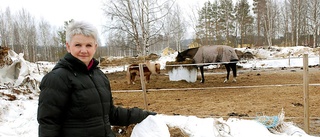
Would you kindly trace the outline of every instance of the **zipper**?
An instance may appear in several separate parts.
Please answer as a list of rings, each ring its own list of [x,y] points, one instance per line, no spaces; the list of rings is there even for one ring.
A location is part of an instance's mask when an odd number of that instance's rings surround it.
[[[104,125],[102,126],[106,127],[106,125],[105,120],[106,122],[105,117],[105,110],[103,106],[102,96],[100,91],[99,91],[93,78],[93,72],[95,71],[91,70],[89,73],[89,76],[92,82],[93,82],[98,93],[101,105],[103,114],[102,113],[102,117]],[[105,128],[104,128],[106,132],[107,134],[107,129]]]

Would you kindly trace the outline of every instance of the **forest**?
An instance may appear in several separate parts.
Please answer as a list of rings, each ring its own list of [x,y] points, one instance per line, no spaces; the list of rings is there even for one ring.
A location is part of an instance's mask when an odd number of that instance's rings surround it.
[[[319,47],[320,8],[320,1],[316,0],[253,0],[251,5],[247,0],[209,0],[199,7],[182,7],[174,0],[103,0],[103,12],[104,16],[107,20],[103,28],[103,37],[99,38],[106,42],[100,44],[95,57],[108,56],[145,56],[152,53],[156,54],[160,54],[162,50],[168,47],[176,51],[181,51],[187,48],[204,45],[227,45],[238,48],[247,47],[254,48],[264,46],[306,46],[314,48]],[[43,18],[39,19],[34,16],[26,9],[21,9],[16,12],[14,12],[8,7],[5,9],[0,9],[0,46],[9,48],[18,53],[24,53],[25,59],[32,62],[43,61],[57,61],[62,55],[66,53],[65,46],[65,32],[66,26],[74,19],[66,20],[63,26],[54,26]],[[189,34],[191,28],[195,33]],[[186,9],[189,14],[185,15]]]

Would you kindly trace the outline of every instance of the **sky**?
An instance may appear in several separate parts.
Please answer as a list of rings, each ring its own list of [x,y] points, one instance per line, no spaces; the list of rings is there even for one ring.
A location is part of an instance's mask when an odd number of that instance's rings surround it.
[[[100,26],[103,22],[103,13],[101,9],[102,7],[102,0],[0,0],[0,8],[4,10],[6,7],[10,7],[10,9],[14,11],[24,8],[32,15],[38,19],[43,18],[49,22],[53,25],[62,26],[64,25],[64,21],[67,21],[71,19],[80,20],[86,20],[98,26]]]
[[[96,26],[103,37],[102,32],[103,31],[102,26],[107,24],[102,9],[103,8],[102,4],[104,0],[0,0],[0,9],[5,10],[8,6],[13,11],[18,11],[23,8],[25,9],[38,20],[42,18],[49,22],[52,26],[61,27],[64,25],[64,21],[67,21],[71,19],[80,20],[84,20],[89,22]],[[184,11],[185,17],[190,18],[186,16],[193,12],[189,9],[194,8],[201,7],[206,0],[176,0],[176,3],[178,3]],[[188,29],[191,34],[194,29]],[[187,37],[191,37],[191,35]],[[190,21],[187,22],[190,23]]]
[[[105,22],[102,9],[102,0],[0,0],[0,9],[4,10],[8,7],[10,7],[10,10],[14,12],[21,10],[23,8],[25,9],[33,16],[39,21],[42,17],[46,21],[48,21],[53,27],[58,29],[63,27],[65,21],[69,21],[70,19],[87,21],[97,27],[101,38],[101,43],[105,43],[103,38],[104,36],[102,32],[103,31],[102,27]]]
[[[103,14],[102,8],[102,4],[104,0],[56,0],[52,1],[44,0],[0,0],[0,8],[4,10],[6,7],[10,7],[11,10],[19,10],[23,7],[24,8],[37,18],[41,18],[42,17],[47,20],[54,25],[63,25],[64,21],[72,19],[81,20],[87,20],[92,23],[98,25],[98,26],[104,23],[103,17],[105,18]],[[190,9],[190,7],[198,6],[202,6],[202,5],[206,0],[190,0],[188,1],[184,0],[175,0],[183,9]]]
[[[25,9],[38,20],[42,18],[49,22],[52,26],[61,27],[64,25],[64,21],[67,21],[71,19],[88,21],[97,27],[101,37],[104,37],[102,25],[107,25],[107,22],[103,14],[102,7],[103,9],[102,3],[107,0],[0,0],[0,9],[5,10],[8,6],[13,11],[18,11],[23,8]],[[190,15],[194,14],[195,10],[203,6],[203,4],[210,0],[176,0],[176,2],[180,7],[183,11],[183,16],[185,17],[188,29],[187,33],[186,38],[192,38],[194,31],[193,27],[195,22],[190,20]],[[101,42],[104,43],[104,38],[101,38]],[[250,2],[253,0],[249,0],[249,4]]]
[[[37,64],[29,62],[23,59],[23,53],[18,54],[11,50],[9,52],[9,57],[15,62],[11,65],[0,68],[0,96],[0,137],[36,137],[38,133],[38,124],[36,120],[38,101],[38,94],[39,90],[35,83],[40,82],[45,73],[46,72],[51,70],[54,65],[52,62],[41,62],[38,72]],[[174,127],[179,128],[187,135],[191,137],[218,137],[222,136],[227,137],[312,137],[306,134],[303,130],[289,121],[284,121],[283,119],[284,115],[280,109],[278,114],[274,114],[279,120],[279,124],[284,125],[281,134],[273,134],[268,131],[265,125],[255,120],[249,120],[234,118],[222,119],[224,118],[214,118],[210,117],[206,118],[201,118],[191,115],[186,116],[182,115],[172,115],[158,114],[155,116],[150,116],[134,127],[131,137],[170,137],[168,127]],[[275,47],[271,50],[265,49],[246,49],[242,48],[237,50],[248,51],[264,59],[254,59],[237,65],[239,65],[249,69],[252,68],[260,69],[286,67],[303,67],[303,59],[300,55],[308,54],[309,60],[308,59],[309,65],[315,65],[319,64],[319,54],[313,52],[313,49],[300,46],[283,48]],[[30,94],[16,94],[17,99],[13,101],[8,101],[8,97],[4,94],[15,94],[8,90],[7,86],[24,91],[26,88],[30,90]],[[165,69],[165,62],[169,61],[173,61],[177,53],[173,53],[165,56],[161,56],[156,62],[161,63],[162,69]],[[117,67],[106,67],[101,71],[111,73],[118,71],[123,71],[124,66]],[[17,79],[14,79],[14,67],[16,63],[21,63],[21,68]],[[288,59],[288,53],[291,52],[290,66]],[[28,79],[26,83],[22,82]]]

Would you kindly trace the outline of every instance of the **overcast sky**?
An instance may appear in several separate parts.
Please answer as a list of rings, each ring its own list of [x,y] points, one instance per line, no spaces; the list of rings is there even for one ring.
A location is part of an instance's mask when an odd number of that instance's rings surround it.
[[[5,10],[6,7],[10,7],[11,10],[14,11],[20,10],[24,8],[39,20],[42,16],[46,20],[50,22],[52,25],[63,26],[63,22],[71,19],[80,20],[86,20],[100,26],[104,22],[103,17],[104,18],[102,10],[102,0],[0,0],[0,9]],[[190,9],[191,5],[202,5],[206,0],[176,0],[180,5],[182,9]]]
[[[22,10],[20,9],[25,8],[32,15],[39,19],[42,17],[53,25],[59,26],[63,26],[64,21],[71,20],[69,19],[82,20],[86,20],[96,25],[100,25],[102,22],[102,13],[101,6],[102,8],[101,0],[0,0],[0,6],[3,11],[7,7],[11,7],[9,8],[13,11]]]
[[[6,7],[10,7],[11,11],[14,12],[20,10],[24,8],[33,16],[38,20],[43,17],[47,21],[52,25],[59,27],[63,26],[65,21],[72,19],[79,20],[85,20],[92,23],[92,24],[96,25],[101,34],[102,28],[103,23],[105,26],[105,22],[102,9],[102,0],[0,0],[0,10],[4,11]],[[203,6],[204,1],[205,2],[209,0],[175,0],[180,6],[184,13],[187,21],[188,19],[187,15],[192,13],[192,9],[196,9]],[[188,21],[189,24],[193,22]]]

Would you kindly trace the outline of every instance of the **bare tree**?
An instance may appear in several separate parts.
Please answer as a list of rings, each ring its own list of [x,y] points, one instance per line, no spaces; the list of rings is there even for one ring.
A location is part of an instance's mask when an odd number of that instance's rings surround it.
[[[131,52],[126,52],[126,50],[128,50],[127,43],[125,34],[121,33],[111,33],[113,34],[109,34],[108,37],[107,46],[108,44],[108,55],[111,56],[132,56]]]
[[[320,25],[320,15],[319,17],[320,13],[320,10],[319,5],[320,7],[320,2],[317,0],[314,1],[310,0],[312,1],[307,1],[308,7],[311,7],[307,9],[309,9],[309,11],[308,15],[310,22],[310,24],[312,32],[311,32],[313,36],[313,40],[312,44],[313,43],[312,47],[314,48],[317,47],[318,32]]]
[[[185,21],[181,14],[183,13],[180,7],[179,6],[176,6],[175,10],[174,8],[175,18],[173,21],[176,26],[174,31],[173,31],[175,35],[174,36],[175,41],[176,45],[176,48],[179,52],[181,49],[181,42],[183,39],[185,35],[186,29]]]
[[[41,51],[42,55],[45,55],[40,59],[44,60],[48,60],[50,56],[51,58],[52,56],[52,52],[50,50],[50,46],[53,45],[52,37],[51,32],[51,25],[46,21],[42,18],[41,19],[38,26],[38,42],[37,42],[41,48],[42,47],[43,51]],[[38,51],[37,57],[40,57],[41,55]]]
[[[252,0],[254,1],[253,6],[253,10],[256,15],[256,16],[255,20],[256,18],[257,32],[257,36],[256,45],[262,46],[261,45],[264,43],[260,40],[263,40],[259,37],[261,37],[261,31],[263,27],[262,28],[263,24],[262,26],[263,22],[262,20],[264,13],[265,15],[266,9],[266,0]]]
[[[286,1],[285,1],[281,10],[282,23],[280,23],[281,29],[282,27],[282,31],[284,38],[284,46],[289,46],[289,27],[290,13],[289,9],[287,5],[288,5]]]
[[[163,31],[165,35],[166,41],[167,42],[166,47],[170,47],[170,43],[171,39],[172,38],[175,44],[175,49],[179,51],[181,50],[181,41],[184,37],[184,36],[186,29],[184,18],[182,17],[182,13],[181,9],[177,4],[171,11],[164,19],[164,24]],[[167,5],[168,11],[171,5]]]
[[[169,11],[165,7],[166,3],[170,3],[170,1],[161,2],[157,0],[138,0],[134,1],[128,0],[109,0],[104,2],[104,13],[106,16],[111,18],[110,24],[105,25],[106,29],[128,34],[129,38],[134,40],[135,45],[136,49],[140,55],[146,55],[150,46],[150,39],[157,37],[160,33],[163,26],[161,19],[168,14]]]
[[[5,16],[2,12],[0,15],[0,38],[1,46],[7,46],[7,42],[6,39],[7,41],[7,36],[5,34],[7,31],[7,22],[5,22]]]
[[[273,46],[272,39],[274,39],[276,35],[280,35],[275,33],[275,30],[277,26],[276,24],[279,13],[278,9],[277,4],[275,1],[271,0],[266,0],[266,14],[264,14],[264,28],[266,32],[267,36],[266,34],[268,45],[269,46]]]
[[[199,13],[201,10],[200,5],[195,5],[191,6],[191,5],[188,7],[186,8],[190,10],[188,11],[192,11],[191,12],[187,14],[187,19],[186,24],[187,28],[189,28],[193,29],[194,33],[195,32],[197,31],[197,27],[199,22],[198,18],[199,20]],[[193,38],[195,38],[198,36],[195,34],[193,34]]]
[[[20,44],[23,48],[24,54],[26,59],[30,61],[35,61],[36,51],[35,52],[36,46],[36,33],[35,20],[33,16],[25,9],[23,7],[18,13],[16,20],[16,24],[18,27],[19,33],[18,31],[19,38],[19,42]]]
[[[14,38],[13,33],[13,20],[10,8],[8,7],[7,7],[4,13],[1,13],[0,22],[0,28],[1,41],[2,41],[1,45],[4,46],[8,47],[13,50],[14,50],[13,41]]]

